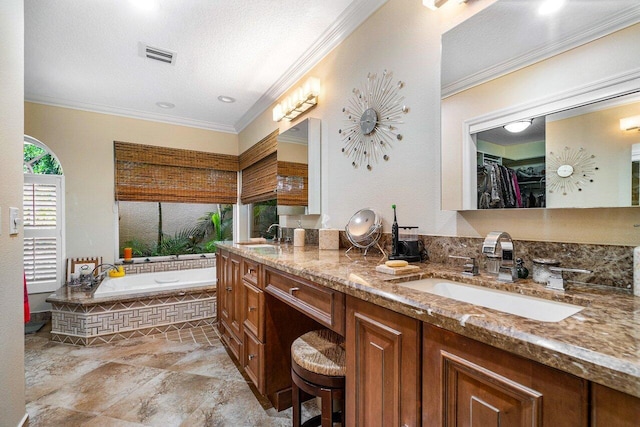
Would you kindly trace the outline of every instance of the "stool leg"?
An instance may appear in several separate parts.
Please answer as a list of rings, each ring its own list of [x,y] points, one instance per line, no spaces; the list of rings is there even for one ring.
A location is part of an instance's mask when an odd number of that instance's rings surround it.
[[[301,427],[301,417],[300,394],[300,390],[295,381],[292,381],[292,404],[293,412],[292,416],[293,420],[293,427]]]
[[[330,390],[322,389],[320,394],[321,400],[321,427],[332,427],[333,423],[333,403],[332,394]]]

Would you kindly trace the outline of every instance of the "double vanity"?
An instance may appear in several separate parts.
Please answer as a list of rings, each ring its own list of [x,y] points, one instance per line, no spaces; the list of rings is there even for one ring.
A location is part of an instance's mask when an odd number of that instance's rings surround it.
[[[381,274],[374,269],[386,259],[371,253],[366,259],[361,254],[286,245],[240,245],[229,243],[220,245],[218,256],[218,324],[224,341],[260,394],[266,396],[279,411],[291,404],[289,347],[295,338],[312,329],[329,328],[345,337],[347,354],[346,403],[347,425],[424,426],[444,425],[521,426],[634,426],[640,418],[640,301],[625,290],[573,284],[566,292],[553,291],[528,279],[505,284],[486,274],[468,276],[448,266],[432,263],[418,264],[421,271],[406,276]]]

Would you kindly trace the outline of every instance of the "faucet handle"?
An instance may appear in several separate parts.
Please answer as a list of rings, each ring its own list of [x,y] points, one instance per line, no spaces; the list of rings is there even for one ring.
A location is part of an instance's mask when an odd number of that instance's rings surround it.
[[[565,290],[565,286],[563,274],[564,272],[568,272],[588,274],[592,273],[592,270],[571,268],[555,267],[549,267],[549,269],[552,273],[548,278],[546,287],[550,289],[563,291]]]
[[[472,261],[469,263],[465,263],[463,267],[464,267],[462,274],[465,275],[471,276],[475,276],[479,274],[478,265],[477,267],[476,261],[474,257],[461,256],[449,255],[450,258],[461,259]]]

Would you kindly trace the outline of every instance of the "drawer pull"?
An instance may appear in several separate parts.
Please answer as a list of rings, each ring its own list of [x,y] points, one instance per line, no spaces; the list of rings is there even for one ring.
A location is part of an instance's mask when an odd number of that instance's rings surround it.
[[[249,306],[248,309],[249,312],[255,311],[257,308],[258,307]]]
[[[249,360],[252,360],[257,356],[253,354],[249,354],[248,357]]]
[[[233,290],[232,287],[226,287],[226,291],[231,292]]]
[[[291,295],[295,294],[293,293],[295,292],[300,290],[301,289],[297,287],[293,287],[289,289],[290,296]]]

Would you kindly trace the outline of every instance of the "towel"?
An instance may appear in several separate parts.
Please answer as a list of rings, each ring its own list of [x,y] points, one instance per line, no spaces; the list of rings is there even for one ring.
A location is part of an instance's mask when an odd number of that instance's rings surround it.
[[[24,323],[28,323],[30,320],[30,310],[28,297],[27,286],[26,275],[27,274],[23,275],[24,279]]]

